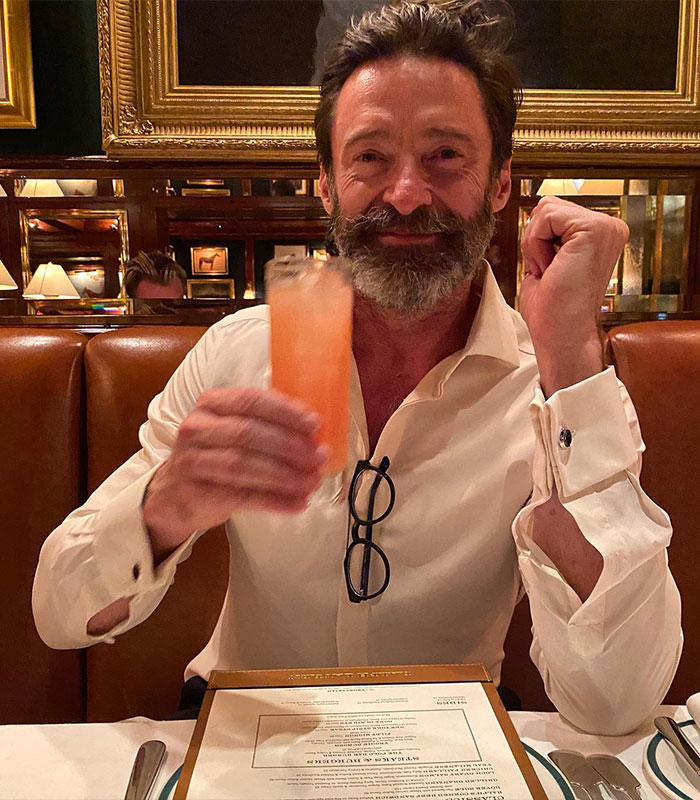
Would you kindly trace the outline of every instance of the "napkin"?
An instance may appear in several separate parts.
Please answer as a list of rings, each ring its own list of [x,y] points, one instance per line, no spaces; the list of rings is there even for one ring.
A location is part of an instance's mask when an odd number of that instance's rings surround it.
[[[0,800],[123,800],[134,759],[140,745],[145,741],[156,738],[164,741],[168,750],[156,787],[157,792],[172,773],[182,762],[191,736],[194,721],[154,722],[142,718],[135,721],[104,724],[28,725],[2,726],[3,757],[0,763]]]

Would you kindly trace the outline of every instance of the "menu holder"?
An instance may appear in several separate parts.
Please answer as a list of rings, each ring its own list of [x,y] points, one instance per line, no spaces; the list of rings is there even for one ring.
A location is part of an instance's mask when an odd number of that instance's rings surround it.
[[[268,799],[347,800],[398,797],[420,800],[424,798],[499,798],[503,800],[546,800],[546,796],[485,667],[467,664],[213,672],[185,759],[173,800],[263,800]]]

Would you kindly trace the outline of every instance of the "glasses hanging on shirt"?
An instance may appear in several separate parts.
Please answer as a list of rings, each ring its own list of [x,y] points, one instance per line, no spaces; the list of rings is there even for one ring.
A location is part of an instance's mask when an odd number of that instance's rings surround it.
[[[373,466],[369,460],[360,460],[356,467],[349,490],[349,507],[350,513],[348,543],[344,560],[344,569],[349,601],[357,603],[377,597],[387,589],[390,577],[390,568],[388,559],[384,551],[373,539],[373,526],[386,519],[393,508],[395,500],[395,486],[387,471],[390,466],[390,459],[385,456],[378,467]],[[369,473],[375,473],[369,493],[366,517],[361,516],[355,503],[364,478]],[[379,500],[378,495],[385,498],[386,492],[378,493],[383,482],[387,484],[389,495],[388,499]]]

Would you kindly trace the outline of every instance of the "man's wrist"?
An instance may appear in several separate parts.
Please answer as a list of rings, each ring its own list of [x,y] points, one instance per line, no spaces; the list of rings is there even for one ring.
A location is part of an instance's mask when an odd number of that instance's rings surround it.
[[[560,390],[576,384],[601,372],[604,368],[602,341],[596,328],[578,336],[573,336],[568,332],[558,337],[550,331],[546,337],[532,337],[543,393],[548,397]]]
[[[145,527],[150,540],[153,554],[153,563],[155,568],[186,540],[192,531],[178,519],[175,510],[174,505],[171,501],[164,507],[160,501],[159,484],[164,478],[162,466],[154,475],[145,490],[142,505],[142,515]]]

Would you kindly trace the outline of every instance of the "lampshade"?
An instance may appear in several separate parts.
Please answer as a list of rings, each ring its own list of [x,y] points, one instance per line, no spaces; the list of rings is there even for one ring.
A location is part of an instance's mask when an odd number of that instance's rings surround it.
[[[19,196],[24,197],[46,196],[47,197],[60,197],[64,194],[59,185],[55,179],[28,179],[22,189]]]
[[[0,291],[17,289],[19,288],[0,259]]]
[[[39,265],[23,294],[24,299],[67,299],[80,298],[79,294],[60,265],[51,262]]]

